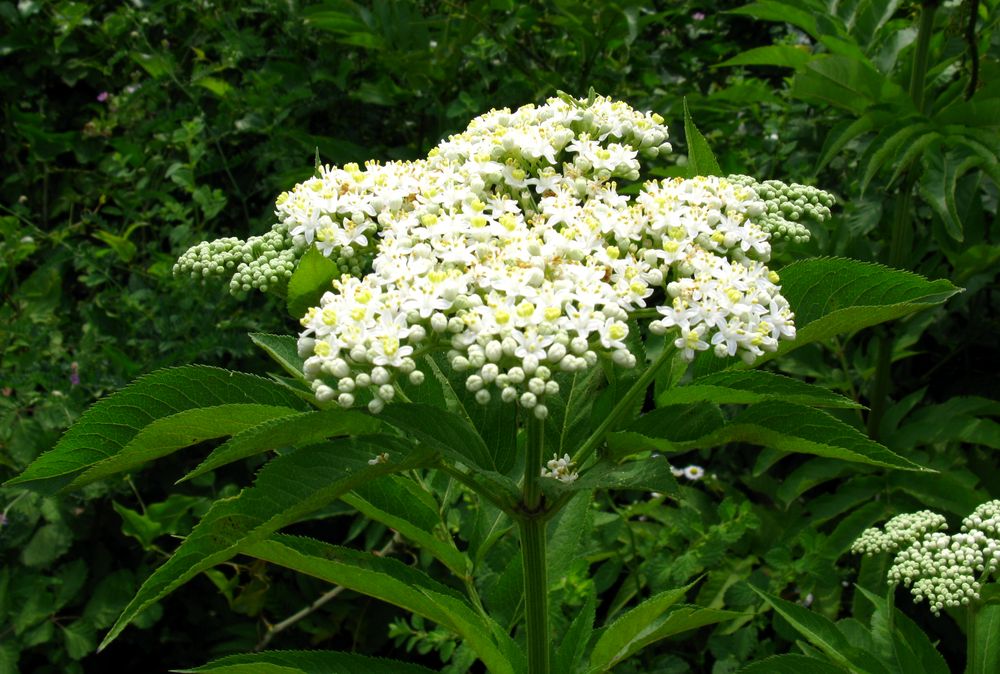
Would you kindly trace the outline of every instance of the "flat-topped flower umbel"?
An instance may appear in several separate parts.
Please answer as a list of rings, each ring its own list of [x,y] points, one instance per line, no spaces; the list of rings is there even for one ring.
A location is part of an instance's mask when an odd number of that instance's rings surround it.
[[[553,97],[544,105],[492,111],[473,120],[465,131],[442,142],[424,160],[319,168],[317,175],[277,198],[277,223],[269,233],[245,242],[228,238],[194,247],[178,262],[178,270],[205,276],[235,269],[231,289],[236,292],[282,284],[290,276],[296,258],[313,245],[346,272],[304,317],[298,346],[317,399],[353,407],[360,389],[371,390],[370,410],[377,413],[394,395],[397,376],[423,381],[416,357],[430,349],[444,349],[452,368],[467,373],[466,386],[482,404],[497,395],[546,417],[545,397],[559,391],[553,374],[593,367],[602,356],[628,368],[637,360],[626,344],[638,326],[629,317],[636,310],[654,306],[660,316],[648,326],[654,334],[675,330],[674,342],[688,360],[710,347],[720,357],[739,355],[748,361],[777,348],[780,339],[795,337],[793,315],[781,293],[777,275],[766,267],[774,235],[803,241],[809,234],[799,219],[826,219],[833,198],[818,189],[736,176],[640,181],[642,162],[670,151],[662,118],[598,96],[587,101]]]

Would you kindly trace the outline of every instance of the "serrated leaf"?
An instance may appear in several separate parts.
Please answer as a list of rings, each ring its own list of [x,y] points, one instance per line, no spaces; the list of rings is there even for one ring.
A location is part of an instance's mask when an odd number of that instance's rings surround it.
[[[367,483],[340,498],[369,518],[382,523],[418,544],[422,549],[430,553],[459,577],[467,576],[471,563],[468,558],[456,548],[454,541],[444,525],[432,497],[420,488],[413,480],[394,476]]]
[[[742,371],[724,371],[697,378],[689,384],[668,389],[658,396],[657,405],[662,406],[701,402],[709,402],[719,404],[748,404],[772,400],[780,400],[806,405],[837,408],[860,408],[859,404],[827,389],[778,374],[756,370]]]
[[[303,379],[303,373],[304,359],[298,356],[297,339],[289,335],[274,335],[262,333],[250,333],[249,337],[253,343],[262,349],[288,373],[297,379]]]
[[[635,639],[622,651],[618,653],[610,664],[613,665],[633,655],[651,644],[668,637],[705,626],[745,616],[745,614],[721,609],[707,608],[691,605],[686,605],[671,609],[664,615],[656,619],[641,631],[635,635]],[[592,674],[597,674],[606,670],[600,665],[590,670]]]
[[[332,409],[291,414],[255,425],[236,435],[212,451],[202,463],[177,482],[186,481],[224,465],[262,452],[289,446],[300,446],[339,436],[372,434],[379,430],[381,423],[375,418],[361,413],[339,409]]]
[[[431,381],[441,387],[431,393],[428,401],[433,407],[435,395],[439,393],[445,405],[438,405],[468,421],[480,438],[479,444],[484,445],[489,459],[488,465],[481,465],[502,474],[507,474],[514,465],[516,458],[517,407],[503,402],[495,394],[486,406],[476,402],[474,394],[465,388],[466,375],[453,370],[442,358],[426,358],[426,363],[434,376],[419,386],[418,390],[426,389]]]
[[[713,435],[698,441],[705,447],[735,441],[747,441],[788,452],[807,453],[831,458],[905,470],[928,470],[921,466],[895,454],[854,428],[823,411],[790,403],[770,401],[748,407],[740,413],[725,427]]]
[[[519,497],[515,482],[499,471],[501,464],[469,421],[461,416],[430,405],[396,403],[387,406],[379,416],[381,420],[438,452],[452,461],[474,468],[467,474],[470,480],[477,482],[479,489],[498,505],[514,503]]]
[[[326,292],[331,290],[331,282],[340,275],[340,271],[335,263],[321,252],[316,246],[311,246],[300,259],[296,268],[288,282],[287,297],[287,308],[291,316],[297,319],[303,317],[310,308],[319,306],[322,295]]]
[[[307,651],[272,651],[233,655],[221,658],[196,668],[173,671],[183,674],[332,674],[431,674],[432,670],[416,665],[388,659],[341,652],[311,650]]]
[[[396,605],[432,620],[461,636],[473,649],[490,671],[513,674],[513,668],[500,651],[496,643],[489,637],[490,627],[457,592],[433,580],[425,574],[398,561],[295,536],[278,535],[267,539],[241,545],[241,551],[248,555],[304,573]]]
[[[850,644],[833,622],[821,615],[813,612],[803,606],[786,601],[750,585],[752,590],[771,605],[775,611],[791,624],[809,643],[816,647],[837,664],[852,671],[851,664],[843,654],[849,649]]]
[[[550,413],[544,426],[546,447],[559,456],[568,453],[572,455],[582,444],[591,430],[592,412],[596,392],[601,379],[600,370],[596,368],[589,368],[585,371],[555,376],[560,385],[560,394],[545,401]]]
[[[684,119],[685,137],[688,148],[688,177],[703,176],[719,176],[723,175],[717,160],[708,143],[696,126],[690,114],[685,97],[683,105],[684,109]]]
[[[796,315],[797,334],[794,340],[782,342],[776,352],[762,356],[754,362],[755,366],[813,342],[820,341],[841,333],[847,333],[898,318],[941,303],[961,290],[945,279],[932,281],[911,272],[893,269],[881,265],[840,258],[816,258],[793,263],[780,271],[782,292]]]
[[[228,404],[183,411],[165,418],[155,420],[143,429],[124,447],[116,454],[94,465],[73,479],[66,489],[76,488],[117,473],[123,472],[174,452],[179,449],[194,445],[205,440],[235,435],[264,423],[297,414],[297,410],[290,407],[252,404]]]
[[[873,637],[877,651],[890,666],[894,666],[894,670],[906,674],[950,674],[949,668],[941,655],[924,632],[904,614],[894,607],[892,622],[888,618],[889,607],[886,600],[860,586],[856,586],[857,590],[872,603],[875,609],[871,619]],[[894,584],[889,592],[896,589]]]
[[[610,434],[608,438],[608,446],[613,457],[620,457],[654,449],[670,452],[681,451],[692,443],[717,431],[725,425],[726,421],[719,407],[713,403],[701,402],[684,405],[673,405],[660,407],[641,416],[622,431]],[[682,418],[685,423],[677,423]]]
[[[665,591],[648,598],[637,606],[627,611],[602,631],[590,656],[590,673],[604,672],[658,638],[657,631],[669,616],[664,616],[677,602],[682,600],[697,581],[683,587]]]
[[[787,654],[770,657],[754,662],[740,670],[739,674],[845,674],[849,671],[822,660],[798,654]]]
[[[102,643],[102,649],[115,639],[128,623],[146,608],[201,572],[229,559],[240,551],[240,547],[265,538],[281,528],[330,503],[357,486],[381,476],[432,465],[437,457],[433,450],[417,449],[397,438],[386,436],[366,436],[305,447],[272,460],[261,469],[253,485],[233,498],[217,501],[170,558],[149,577],[118,619]],[[383,462],[369,463],[382,453],[387,456]]]
[[[907,470],[927,470],[871,440],[863,433],[823,411],[800,405],[778,401],[766,401],[748,407],[724,424],[717,421],[699,424],[699,430],[708,431],[703,434],[678,429],[677,418],[668,413],[673,408],[659,408],[639,419],[623,433],[611,436],[612,449],[617,452],[622,444],[677,452],[722,445],[732,442],[747,442],[790,453],[804,453],[831,458]]]
[[[186,366],[162,370],[146,375],[124,389],[100,401],[88,410],[63,436],[53,449],[41,455],[19,476],[5,483],[9,485],[18,484],[43,493],[52,493],[65,486],[86,469],[121,452],[141,431],[157,420],[197,408],[230,404],[258,404],[289,407],[298,410],[306,409],[306,405],[285,388],[273,382],[256,376],[203,366]]]

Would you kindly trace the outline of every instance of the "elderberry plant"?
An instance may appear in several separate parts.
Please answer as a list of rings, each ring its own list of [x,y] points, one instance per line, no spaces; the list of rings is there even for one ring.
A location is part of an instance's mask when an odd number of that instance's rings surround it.
[[[449,645],[450,672],[467,672],[476,660],[494,673],[606,672],[664,638],[743,616],[720,607],[685,604],[697,578],[680,587],[664,588],[596,625],[597,599],[592,593],[580,612],[562,604],[547,576],[562,559],[574,559],[588,533],[586,513],[595,489],[637,490],[681,498],[675,475],[698,481],[702,467],[673,468],[662,455],[743,442],[897,469],[922,470],[821,409],[859,407],[829,390],[748,367],[843,331],[858,330],[941,302],[956,290],[951,284],[845,259],[804,260],[777,271],[769,266],[775,239],[794,247],[830,215],[833,196],[814,187],[723,175],[689,115],[684,121],[691,171],[685,178],[655,178],[650,163],[672,152],[663,118],[593,94],[585,100],[562,95],[541,105],[487,112],[418,161],[318,166],[316,175],[279,196],[271,231],[244,241],[231,237],[194,245],[174,268],[203,282],[226,275],[236,296],[255,289],[284,295],[300,327],[297,336],[253,335],[285,372],[267,379],[198,365],[157,371],[94,406],[55,447],[9,483],[43,491],[77,487],[204,441],[225,439],[184,480],[252,456],[278,450],[241,494],[219,500],[140,589],[104,640],[105,647],[140,613],[186,581],[240,554],[305,573],[397,606],[434,624]],[[279,531],[339,499],[396,532],[379,556]],[[223,658],[203,671],[319,671],[426,672],[422,667],[346,653],[276,651]],[[390,556],[401,539],[422,549],[454,579],[448,583]],[[489,590],[491,568],[520,569],[522,583],[511,603]],[[474,523],[447,527],[458,494],[472,506]],[[516,529],[518,545],[500,545]]]

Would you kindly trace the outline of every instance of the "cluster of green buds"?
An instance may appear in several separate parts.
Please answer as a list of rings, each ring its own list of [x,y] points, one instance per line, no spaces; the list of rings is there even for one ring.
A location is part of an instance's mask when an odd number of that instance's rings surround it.
[[[946,526],[944,516],[928,511],[900,515],[890,520],[881,531],[875,528],[864,531],[851,548],[853,552],[870,555],[887,552],[896,553],[888,574],[889,582],[901,583],[910,588],[916,602],[927,600],[930,608],[937,616],[943,608],[962,606],[979,599],[982,583],[1000,568],[1000,499],[981,504],[972,514],[963,520],[960,533],[950,535],[942,531]]]
[[[230,293],[240,295],[254,289],[264,292],[286,285],[294,270],[298,260],[307,248],[305,244],[295,244],[284,225],[278,224],[262,235],[243,240],[233,237],[228,237],[197,244],[180,256],[173,269],[175,275],[186,274],[198,279],[204,279],[231,274]]]
[[[815,187],[795,183],[786,184],[776,180],[769,180],[759,183],[749,175],[731,175],[728,179],[732,182],[752,188],[765,205],[765,211],[758,223],[775,240],[785,239],[798,243],[807,242],[811,236],[803,221],[822,223],[831,216],[830,208],[834,205],[835,199],[831,194]]]

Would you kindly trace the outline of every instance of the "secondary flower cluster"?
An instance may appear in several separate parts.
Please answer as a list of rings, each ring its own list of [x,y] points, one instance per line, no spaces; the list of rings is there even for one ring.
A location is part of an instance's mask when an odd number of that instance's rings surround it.
[[[483,405],[495,395],[546,416],[545,397],[560,390],[553,375],[593,367],[603,355],[624,368],[636,365],[628,344],[638,330],[630,314],[653,305],[660,316],[649,325],[652,332],[678,331],[675,343],[689,360],[700,350],[752,360],[794,335],[793,315],[780,292],[777,276],[766,267],[774,235],[801,241],[808,233],[799,221],[829,217],[830,195],[813,188],[769,182],[760,185],[746,176],[659,180],[640,184],[642,159],[670,151],[663,119],[600,96],[589,101],[553,98],[544,105],[492,111],[473,120],[465,131],[440,143],[425,160],[320,168],[317,175],[277,198],[278,222],[270,233],[244,243],[229,239],[195,246],[178,262],[177,271],[204,277],[234,269],[233,292],[276,285],[291,275],[289,262],[313,245],[346,272],[303,318],[298,348],[317,398],[349,407],[366,398],[373,413],[394,397],[397,377],[422,382],[417,357],[432,349],[444,349],[452,369],[466,373],[465,385]]]
[[[943,608],[961,606],[978,599],[982,581],[1000,568],[1000,499],[981,504],[972,514],[963,520],[960,533],[949,535],[942,531],[946,526],[944,517],[929,511],[900,515],[887,522],[883,531],[868,529],[854,542],[853,552],[871,555],[883,552],[896,552],[895,559],[888,573],[888,580],[910,587],[916,601],[926,600],[936,616]]]

